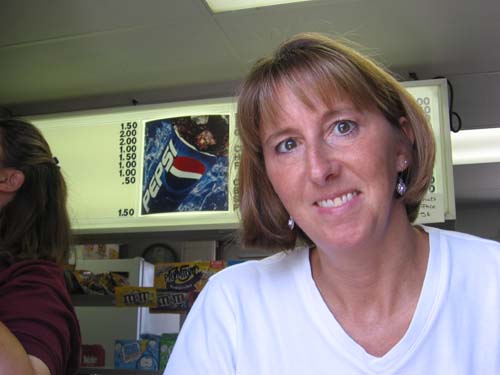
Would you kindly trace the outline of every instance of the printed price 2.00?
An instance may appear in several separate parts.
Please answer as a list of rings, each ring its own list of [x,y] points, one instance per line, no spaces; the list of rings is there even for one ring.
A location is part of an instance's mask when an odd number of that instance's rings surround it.
[[[137,165],[137,122],[127,122],[121,123],[118,142],[119,150],[119,154],[118,173],[122,180],[122,184],[127,185],[136,183]]]

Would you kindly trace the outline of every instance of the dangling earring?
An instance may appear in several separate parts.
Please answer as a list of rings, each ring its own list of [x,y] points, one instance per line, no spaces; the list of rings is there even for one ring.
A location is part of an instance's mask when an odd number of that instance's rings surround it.
[[[403,196],[407,190],[407,186],[404,180],[403,179],[402,175],[406,172],[406,176],[408,172],[407,170],[408,164],[408,160],[404,159],[406,160],[403,160],[404,167],[403,171],[398,174],[398,180],[396,186],[396,192],[397,192],[399,196]]]
[[[288,220],[288,223],[287,223],[290,230],[293,230],[295,225],[294,219],[290,216]]]
[[[405,183],[402,178],[403,177],[398,177],[398,181],[396,185],[396,190],[399,195],[402,196],[404,195],[407,189],[407,187]]]

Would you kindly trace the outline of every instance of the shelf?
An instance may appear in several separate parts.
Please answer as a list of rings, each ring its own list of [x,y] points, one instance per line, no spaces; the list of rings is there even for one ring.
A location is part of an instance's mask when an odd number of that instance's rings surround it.
[[[99,233],[74,233],[75,239],[74,238],[75,243],[125,243],[130,240],[149,239],[151,236],[162,237],[166,240],[175,241],[210,241],[208,240],[221,241],[234,240],[237,236],[237,229],[224,229],[210,230],[206,229],[204,230],[179,230],[166,232],[157,230],[158,231],[133,232],[129,231],[125,232]]]
[[[160,375],[163,373],[159,371],[149,370],[125,369],[99,368],[85,367],[81,367],[77,374],[80,375],[139,375]]]
[[[115,306],[115,299],[114,295],[94,295],[72,294],[71,299],[74,306]]]

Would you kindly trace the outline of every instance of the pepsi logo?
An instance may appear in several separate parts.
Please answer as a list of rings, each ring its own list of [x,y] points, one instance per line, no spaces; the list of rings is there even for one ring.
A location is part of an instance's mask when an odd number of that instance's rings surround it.
[[[202,177],[205,172],[205,165],[200,161],[190,157],[180,156],[175,158],[171,167],[168,171],[166,177],[166,181],[170,189],[177,192],[180,192],[190,188],[195,183]]]
[[[180,156],[175,158],[172,166],[169,172],[176,177],[197,180],[201,178],[205,172],[205,165],[198,160],[190,157]]]

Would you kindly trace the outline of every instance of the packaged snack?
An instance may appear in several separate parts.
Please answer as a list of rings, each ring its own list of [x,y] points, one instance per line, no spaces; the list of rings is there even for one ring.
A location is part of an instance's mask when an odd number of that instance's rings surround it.
[[[115,357],[114,355],[115,368],[122,369],[133,369],[154,370],[158,370],[159,360],[159,339],[145,338],[147,339],[133,340],[115,340]]]
[[[115,287],[115,302],[116,306],[124,307],[127,306],[157,307],[157,293],[155,288],[151,287],[121,286],[123,287]]]
[[[192,304],[194,297],[194,292],[182,292],[170,291],[166,289],[156,289],[157,301],[157,306],[150,308],[150,312],[172,312],[170,313],[179,312],[184,312],[188,311]]]
[[[100,244],[83,244],[74,246],[78,258],[85,259],[118,259],[120,251],[120,244]]]
[[[72,287],[75,289],[80,289],[84,294],[99,295],[113,295],[115,287],[119,286],[128,285],[128,273],[115,272],[95,274],[89,271],[81,270],[75,270],[72,272],[74,279],[78,284],[79,288]]]
[[[155,278],[154,283],[155,287],[171,291],[184,292],[190,292],[196,290],[201,290],[204,276],[208,270],[209,266],[209,261],[204,262],[185,262],[159,263],[155,264]]]
[[[137,368],[147,370],[159,370],[160,345],[160,336],[153,334],[149,334],[141,334],[140,338],[143,342],[146,341],[145,349],[142,354],[141,358],[139,358],[139,362]]]
[[[126,369],[135,369],[137,362],[141,356],[142,352],[141,347],[141,340],[115,340],[115,351],[114,358],[115,368]]]
[[[160,338],[160,372],[163,372],[165,368],[173,348],[178,335],[177,333],[163,333]]]
[[[213,274],[224,268],[224,261],[199,261],[197,262],[185,262],[157,263],[155,266],[155,287],[171,291],[184,292],[200,292],[208,280],[209,277]]]
[[[105,352],[104,348],[100,345],[96,344],[94,345],[90,345],[82,344],[81,349],[81,367],[101,367],[105,366]]]

